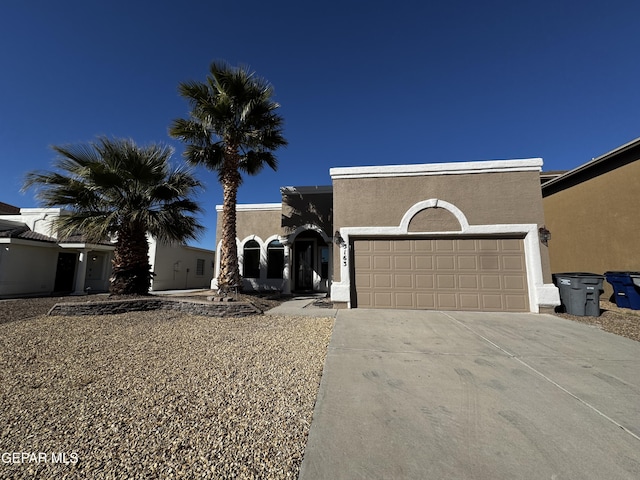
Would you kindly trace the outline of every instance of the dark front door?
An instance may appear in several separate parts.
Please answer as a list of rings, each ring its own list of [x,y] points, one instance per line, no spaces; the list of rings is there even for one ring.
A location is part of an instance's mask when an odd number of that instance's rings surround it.
[[[295,290],[313,290],[314,255],[314,241],[306,240],[300,240],[295,242]]]
[[[70,292],[73,290],[73,286],[77,254],[75,253],[59,253],[54,287],[54,291],[59,292]]]

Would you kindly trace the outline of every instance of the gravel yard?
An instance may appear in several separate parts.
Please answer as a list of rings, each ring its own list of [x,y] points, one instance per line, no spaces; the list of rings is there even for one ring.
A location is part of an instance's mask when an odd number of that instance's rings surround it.
[[[601,329],[610,333],[616,334],[636,341],[640,341],[640,310],[633,310],[625,308],[619,308],[616,304],[606,300],[600,299],[601,314],[599,317],[579,316],[570,315],[565,313],[558,313],[557,316],[574,321],[591,325]]]
[[[324,360],[334,321],[329,318],[254,316],[239,319],[193,316],[170,310],[104,316],[50,317],[45,315],[56,302],[87,301],[87,297],[0,300],[0,478],[93,478],[97,479],[144,478],[296,478],[303,455]],[[640,341],[640,311],[621,309],[603,299],[601,317],[577,317],[561,313],[557,316]],[[261,309],[277,305],[277,300],[259,299]]]
[[[324,318],[259,316],[235,319],[192,316],[173,311],[135,312],[120,315],[73,317],[49,317],[44,315],[59,298],[0,301],[0,455],[0,478],[93,478],[97,479],[148,478],[297,478],[334,319]],[[23,452],[33,454],[28,458],[6,455]]]

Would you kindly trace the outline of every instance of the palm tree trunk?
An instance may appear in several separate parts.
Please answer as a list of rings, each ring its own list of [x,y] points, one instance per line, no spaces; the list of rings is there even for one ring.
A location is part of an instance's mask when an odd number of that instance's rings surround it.
[[[238,168],[239,164],[239,156],[235,147],[227,147],[223,169],[221,175],[223,190],[222,235],[220,257],[220,271],[218,279],[218,288],[221,293],[226,293],[234,289],[241,289],[242,285],[239,269],[238,254],[236,239],[237,235],[236,215],[237,193],[240,184],[241,178]]]
[[[149,292],[151,275],[148,254],[149,247],[145,229],[133,226],[129,228],[122,228],[119,232],[113,259],[113,266],[110,289],[111,293],[115,295],[147,295]]]

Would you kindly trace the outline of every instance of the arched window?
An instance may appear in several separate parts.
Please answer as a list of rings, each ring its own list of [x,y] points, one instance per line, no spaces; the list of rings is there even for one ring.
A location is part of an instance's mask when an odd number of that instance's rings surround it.
[[[260,247],[257,241],[251,240],[244,245],[243,254],[243,278],[260,278]]]
[[[284,246],[277,240],[272,240],[267,247],[267,278],[274,279],[283,279],[284,261]]]

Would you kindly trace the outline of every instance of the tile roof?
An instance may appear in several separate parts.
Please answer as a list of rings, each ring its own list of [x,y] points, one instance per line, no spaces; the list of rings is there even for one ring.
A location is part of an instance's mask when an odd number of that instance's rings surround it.
[[[0,231],[0,238],[17,238],[27,240],[40,241],[44,242],[57,243],[57,239],[35,232],[24,226],[7,229]]]

